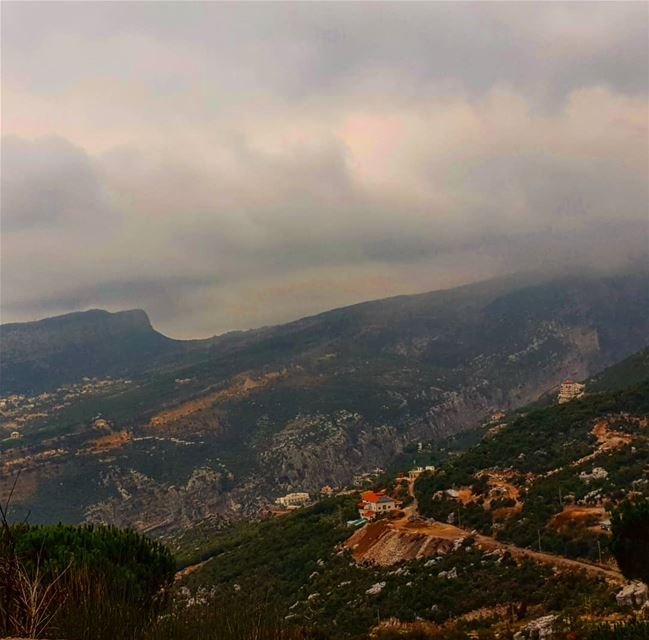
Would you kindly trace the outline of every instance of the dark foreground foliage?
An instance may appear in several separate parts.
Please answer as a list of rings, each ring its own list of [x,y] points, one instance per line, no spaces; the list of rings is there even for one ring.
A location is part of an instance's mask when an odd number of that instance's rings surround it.
[[[649,621],[630,621],[611,624],[598,625],[585,634],[586,640],[649,640]]]
[[[176,562],[166,547],[133,531],[107,527],[85,526],[57,526],[31,527],[26,525],[10,526],[5,521],[0,537],[0,637],[18,635],[33,638],[64,638],[68,640],[284,640],[302,640],[307,637],[300,630],[285,623],[269,599],[259,600],[232,595],[213,600],[178,599],[172,590]]]
[[[639,579],[646,583],[649,583],[649,499],[641,499],[636,501],[626,500],[613,515],[612,523],[613,527],[613,536],[611,547],[620,568],[626,577],[632,579]]]
[[[0,538],[0,631],[4,634],[19,634],[37,637],[55,633],[70,639],[89,637],[82,630],[83,626],[108,627],[112,610],[119,610],[123,622],[133,615],[142,621],[154,619],[165,607],[165,594],[172,582],[176,564],[170,552],[162,545],[132,531],[108,527],[84,526],[31,526],[24,524],[9,526],[5,521]]]

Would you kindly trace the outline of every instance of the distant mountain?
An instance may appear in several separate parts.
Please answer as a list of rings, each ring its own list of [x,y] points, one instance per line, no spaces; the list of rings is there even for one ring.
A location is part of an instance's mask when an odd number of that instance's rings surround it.
[[[337,309],[278,326],[231,333],[205,340],[174,340],[156,332],[144,310],[134,310],[112,313],[100,310],[73,313],[33,322],[0,325],[1,385],[3,392],[37,390],[91,376],[137,373],[161,365],[181,368],[201,361],[200,374],[212,379],[232,372],[290,363],[336,349],[337,356],[356,358],[399,357],[430,364],[446,371],[460,367],[505,351],[510,362],[542,360],[561,342],[588,356],[588,362],[576,363],[572,375],[578,377],[605,366],[649,344],[649,274],[643,273],[604,278],[581,277],[535,282],[528,277],[514,276],[435,292],[384,299]],[[526,342],[535,333],[532,345]]]
[[[15,392],[36,391],[88,377],[128,374],[142,369],[166,354],[180,352],[181,343],[168,338],[154,330],[145,311],[135,310],[112,313],[101,310],[84,311],[32,322],[5,324],[0,327],[0,379],[3,392]]]
[[[20,430],[22,438],[0,442],[13,471],[21,467],[32,488],[21,504],[38,520],[104,520],[162,532],[213,514],[239,515],[255,513],[282,492],[298,490],[318,492],[323,485],[344,486],[361,474],[386,465],[413,443],[436,440],[475,427],[485,415],[497,409],[511,410],[527,404],[568,376],[582,380],[649,345],[649,278],[646,272],[605,277],[568,277],[546,281],[524,277],[504,278],[449,290],[375,301],[335,310],[276,327],[233,333],[202,341],[173,341],[155,332],[141,312],[117,330],[74,327],[69,316],[42,322],[63,323],[64,329],[41,335],[32,322],[21,335],[19,325],[1,334],[3,352],[9,334],[9,358],[2,362],[2,390],[10,389],[7,380],[40,389],[56,380],[108,375],[132,379],[105,386],[98,385],[44,398],[29,398],[0,415],[0,428]],[[100,412],[109,425],[98,432],[92,421]],[[110,323],[118,315],[95,312]],[[54,472],[58,483],[48,482]]]

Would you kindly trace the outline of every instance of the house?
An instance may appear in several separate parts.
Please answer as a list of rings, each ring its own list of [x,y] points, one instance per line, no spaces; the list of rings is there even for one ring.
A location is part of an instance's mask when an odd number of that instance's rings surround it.
[[[333,488],[329,485],[326,485],[322,487],[320,491],[320,495],[324,497],[331,497],[333,496],[335,492]]]
[[[21,435],[19,431],[12,431],[10,434],[10,439],[15,440],[20,439]]]
[[[290,493],[276,499],[276,503],[287,509],[292,510],[306,505],[310,503],[310,497],[308,493],[304,492],[296,492],[294,493]]]
[[[574,399],[580,398],[584,396],[585,389],[585,385],[580,383],[575,382],[569,379],[567,379],[561,384],[558,396],[558,403],[561,404],[566,403]]]
[[[380,514],[390,512],[398,509],[401,503],[390,496],[384,491],[366,491],[361,494],[361,500],[358,504],[359,512],[359,516],[368,520],[373,518]]]
[[[579,474],[579,479],[587,483],[593,480],[602,480],[608,478],[608,471],[601,467],[594,467],[590,473],[584,471]]]
[[[408,479],[412,481],[416,480],[422,473],[429,471],[435,471],[435,466],[429,465],[425,467],[417,467],[408,471]]]

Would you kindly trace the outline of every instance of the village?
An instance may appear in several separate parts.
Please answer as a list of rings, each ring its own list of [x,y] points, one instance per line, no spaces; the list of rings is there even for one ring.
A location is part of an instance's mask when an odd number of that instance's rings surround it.
[[[50,392],[45,392],[31,396],[19,394],[12,394],[0,397],[0,440],[20,440],[24,434],[24,430],[35,424],[46,422],[49,417],[62,411],[73,404],[81,398],[94,396],[116,390],[132,384],[132,380],[107,376],[103,378],[83,378],[81,382],[62,386]]]

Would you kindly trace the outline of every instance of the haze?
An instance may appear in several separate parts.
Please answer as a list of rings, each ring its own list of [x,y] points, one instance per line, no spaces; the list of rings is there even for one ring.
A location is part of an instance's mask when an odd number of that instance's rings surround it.
[[[617,268],[647,259],[649,7],[646,3],[275,3],[2,3],[2,322],[26,320],[89,307],[147,309],[156,327],[175,337],[193,337],[276,323],[361,300],[439,288],[525,269]]]

